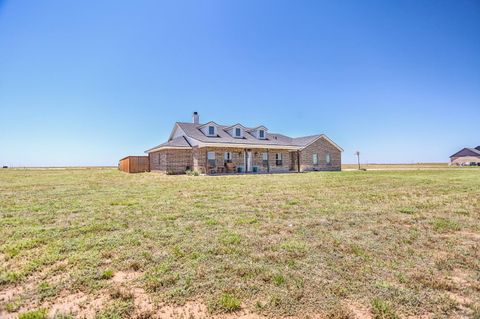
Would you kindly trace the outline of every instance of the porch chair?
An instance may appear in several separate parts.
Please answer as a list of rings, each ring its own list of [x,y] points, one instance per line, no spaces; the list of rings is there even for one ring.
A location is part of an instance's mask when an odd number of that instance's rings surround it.
[[[226,171],[227,173],[231,173],[236,171],[236,165],[233,163],[226,163]]]

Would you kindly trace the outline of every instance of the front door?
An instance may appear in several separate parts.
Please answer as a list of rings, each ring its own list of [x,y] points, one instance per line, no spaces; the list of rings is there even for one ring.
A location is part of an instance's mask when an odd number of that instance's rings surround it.
[[[246,154],[246,172],[251,172],[252,170],[252,153],[251,151],[247,151],[245,154]]]

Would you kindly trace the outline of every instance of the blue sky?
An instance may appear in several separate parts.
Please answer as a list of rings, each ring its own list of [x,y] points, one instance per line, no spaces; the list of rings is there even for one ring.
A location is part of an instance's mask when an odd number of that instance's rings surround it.
[[[15,166],[113,165],[124,155],[141,155],[144,150],[166,140],[175,121],[190,121],[192,111],[199,111],[202,123],[211,120],[227,124],[241,123],[247,126],[263,124],[273,131],[295,136],[325,133],[344,148],[343,162],[355,162],[354,152],[360,149],[363,161],[383,163],[445,162],[452,153],[465,146],[472,147],[480,145],[480,1],[464,1],[277,1],[46,1],[0,0],[0,164]]]

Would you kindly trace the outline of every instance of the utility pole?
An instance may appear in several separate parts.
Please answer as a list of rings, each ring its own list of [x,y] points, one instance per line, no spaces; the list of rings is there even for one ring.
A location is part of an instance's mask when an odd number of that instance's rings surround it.
[[[355,154],[357,156],[358,170],[360,170],[360,151],[356,151]]]

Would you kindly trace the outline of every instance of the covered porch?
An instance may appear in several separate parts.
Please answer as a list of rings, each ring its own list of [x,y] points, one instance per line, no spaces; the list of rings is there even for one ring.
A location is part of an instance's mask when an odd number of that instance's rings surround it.
[[[289,149],[259,148],[220,147],[206,147],[201,149],[200,156],[204,157],[203,165],[200,170],[209,175],[220,174],[235,174],[289,172],[299,172],[299,154],[298,150]]]

